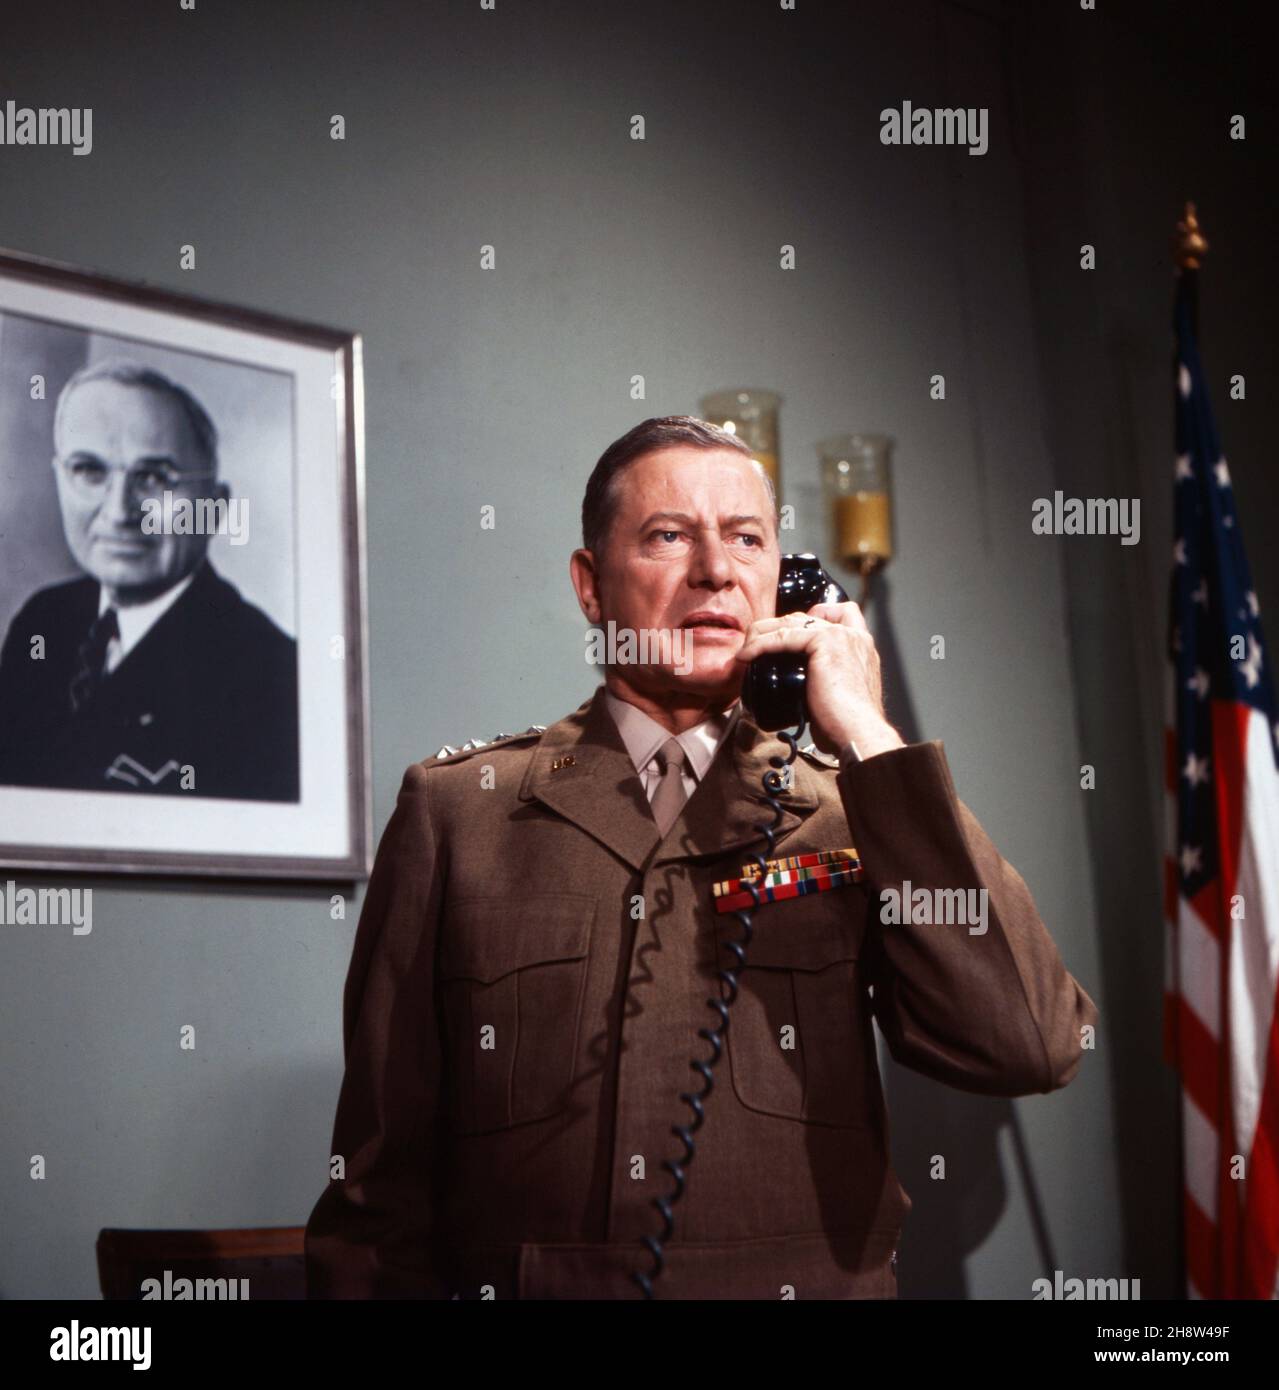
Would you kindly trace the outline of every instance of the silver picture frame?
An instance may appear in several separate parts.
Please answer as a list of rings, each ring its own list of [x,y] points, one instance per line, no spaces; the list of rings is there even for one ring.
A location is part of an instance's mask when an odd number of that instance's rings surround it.
[[[271,499],[284,565],[253,560],[264,586],[270,587],[287,622],[289,586],[280,570],[290,569],[297,677],[297,801],[165,790],[0,783],[0,871],[348,882],[369,877],[372,845],[365,536],[362,341],[358,334],[134,282],[0,247],[0,447],[52,432],[54,398],[65,382],[49,378],[41,417],[33,415],[36,372],[21,357],[45,335],[65,360],[83,333],[88,354],[141,360],[177,379],[184,365],[229,401],[248,401],[269,423],[273,462],[255,482]],[[7,628],[23,596],[43,578],[76,576],[69,546],[29,541],[33,531],[52,536],[48,497],[56,482],[37,447],[16,449],[0,466],[39,515],[35,527],[0,500],[0,531],[18,537],[19,545],[0,549],[0,633]],[[229,407],[230,426],[241,429],[240,463],[253,456],[252,440]],[[7,433],[5,395],[10,416],[25,422]],[[208,543],[209,568],[221,535]],[[276,403],[287,394],[290,419]]]

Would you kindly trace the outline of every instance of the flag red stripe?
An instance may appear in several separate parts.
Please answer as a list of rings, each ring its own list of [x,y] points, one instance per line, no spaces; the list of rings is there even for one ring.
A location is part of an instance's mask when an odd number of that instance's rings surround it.
[[[1218,1043],[1182,998],[1175,999],[1175,1016],[1174,1025],[1177,1049],[1180,1060],[1179,1072],[1184,1090],[1214,1126],[1219,1128],[1221,1087],[1219,1071],[1220,1061]]]
[[[1219,1286],[1215,1265],[1216,1230],[1212,1222],[1194,1201],[1188,1192],[1183,1192],[1183,1212],[1187,1273],[1188,1279],[1203,1298],[1219,1297]]]
[[[1220,1297],[1233,1299],[1244,1296],[1241,1282],[1242,1216],[1241,1183],[1232,1173],[1233,1156],[1240,1152],[1234,1137],[1232,1112],[1229,1103],[1222,1104],[1219,1126],[1219,1160],[1218,1164],[1217,1263]],[[1220,1051],[1222,1062],[1222,1097],[1230,1096],[1229,1053],[1224,1046]]]
[[[1221,897],[1226,907],[1225,920],[1229,920],[1228,903],[1237,883],[1240,845],[1242,838],[1246,773],[1247,726],[1251,713],[1250,708],[1235,701],[1212,700],[1211,705],[1212,745],[1212,782],[1216,797],[1219,870],[1218,877]]]
[[[1251,1298],[1270,1299],[1274,1294],[1279,1264],[1279,1108],[1279,1005],[1272,1015],[1268,1040],[1266,1073],[1257,1129],[1249,1162],[1246,1192],[1244,1270],[1244,1292]]]
[[[1211,879],[1194,896],[1183,899],[1196,914],[1206,929],[1214,935],[1221,942],[1225,940],[1227,933],[1228,913],[1223,913],[1222,879],[1218,878]]]

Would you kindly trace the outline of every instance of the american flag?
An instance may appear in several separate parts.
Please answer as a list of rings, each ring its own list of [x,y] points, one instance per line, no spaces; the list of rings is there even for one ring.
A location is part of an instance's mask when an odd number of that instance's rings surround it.
[[[1166,862],[1167,974],[1165,997],[1165,1056],[1179,1073],[1182,1093],[1183,1201],[1187,1295],[1202,1298],[1273,1298],[1279,1266],[1279,1014],[1275,1008],[1279,967],[1279,716],[1230,473],[1219,442],[1195,339],[1193,271],[1180,273],[1174,317],[1176,451],[1169,657],[1172,669],[1165,783],[1169,794],[1170,854]]]

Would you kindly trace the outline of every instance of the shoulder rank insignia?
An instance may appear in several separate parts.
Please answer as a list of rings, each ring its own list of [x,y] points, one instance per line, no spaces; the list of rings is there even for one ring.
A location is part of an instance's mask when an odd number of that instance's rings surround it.
[[[540,737],[546,730],[546,726],[532,725],[525,732],[518,734],[499,733],[492,736],[488,740],[477,738],[470,739],[459,748],[449,744],[443,745],[433,757],[437,761],[457,757],[464,754],[468,756],[478,751],[506,744],[521,742]]]

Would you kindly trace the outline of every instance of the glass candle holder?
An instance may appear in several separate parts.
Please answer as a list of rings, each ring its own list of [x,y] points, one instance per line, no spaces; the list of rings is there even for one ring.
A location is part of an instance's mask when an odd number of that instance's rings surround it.
[[[891,474],[891,452],[894,442],[889,436],[874,434],[843,434],[821,441],[817,446],[822,468],[823,487],[831,513],[834,550],[844,565],[866,578],[884,567],[893,557]]]
[[[783,396],[771,390],[756,388],[738,388],[707,394],[699,402],[702,418],[741,438],[770,477],[780,506],[781,498],[778,415]]]

